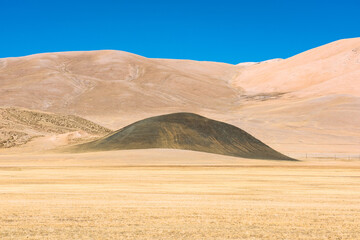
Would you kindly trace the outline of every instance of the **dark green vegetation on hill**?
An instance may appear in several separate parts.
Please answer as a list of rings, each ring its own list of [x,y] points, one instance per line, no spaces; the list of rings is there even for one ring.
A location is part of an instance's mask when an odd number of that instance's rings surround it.
[[[71,151],[79,152],[88,151],[105,151],[114,150],[137,149],[161,148],[180,149],[198,151],[239,157],[248,158],[264,159],[285,160],[295,160],[276,151],[265,144],[239,128],[225,123],[206,118],[196,114],[188,113],[175,113],[173,114],[163,115],[149,118],[136,122],[98,140],[71,147]]]

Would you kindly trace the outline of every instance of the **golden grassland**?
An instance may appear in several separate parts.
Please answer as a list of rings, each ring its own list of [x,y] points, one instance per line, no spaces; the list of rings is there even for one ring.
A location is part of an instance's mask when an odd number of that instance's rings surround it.
[[[360,160],[319,160],[313,159],[300,162],[285,162],[242,159],[209,154],[175,150],[136,150],[103,153],[63,155],[59,154],[37,155],[0,155],[0,239],[199,239],[360,239]]]

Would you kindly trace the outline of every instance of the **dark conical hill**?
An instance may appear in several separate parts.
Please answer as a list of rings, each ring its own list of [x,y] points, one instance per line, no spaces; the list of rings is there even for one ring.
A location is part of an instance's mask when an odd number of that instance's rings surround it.
[[[162,148],[178,149],[198,151],[239,157],[261,159],[290,160],[295,160],[276,151],[249,134],[239,128],[229,124],[209,119],[193,113],[173,113],[175,114],[162,115],[149,118],[133,123],[109,135],[98,140],[72,147],[72,151],[82,152],[83,151],[101,151],[114,150],[137,149]]]

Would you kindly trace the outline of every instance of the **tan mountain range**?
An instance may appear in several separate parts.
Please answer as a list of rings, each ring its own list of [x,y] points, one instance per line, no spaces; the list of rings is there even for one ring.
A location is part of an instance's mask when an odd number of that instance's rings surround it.
[[[305,52],[287,59],[279,59],[257,63],[246,63],[235,65],[221,63],[184,60],[151,59],[120,51],[71,52],[38,54],[24,57],[0,59],[0,107],[4,108],[17,107],[60,114],[71,114],[85,118],[110,129],[115,130],[135,121],[156,115],[178,112],[191,112],[229,123],[241,128],[282,153],[295,157],[308,153],[331,154],[335,153],[356,154],[360,153],[360,38],[337,41]],[[0,131],[5,131],[4,121],[0,121]],[[40,145],[40,140],[49,136],[36,138]],[[34,144],[29,141],[25,145]],[[36,144],[31,147],[36,150]]]

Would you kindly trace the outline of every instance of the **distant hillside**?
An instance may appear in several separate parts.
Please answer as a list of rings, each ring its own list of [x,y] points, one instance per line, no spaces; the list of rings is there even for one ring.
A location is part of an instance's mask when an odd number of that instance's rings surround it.
[[[149,118],[136,122],[121,129],[110,135],[95,141],[75,146],[69,149],[76,152],[89,151],[103,151],[129,149],[168,148],[190,150],[247,158],[286,160],[294,160],[274,150],[249,134],[242,130],[234,126],[221,122],[209,119],[196,114],[188,113],[175,113],[173,114],[163,115]]]

